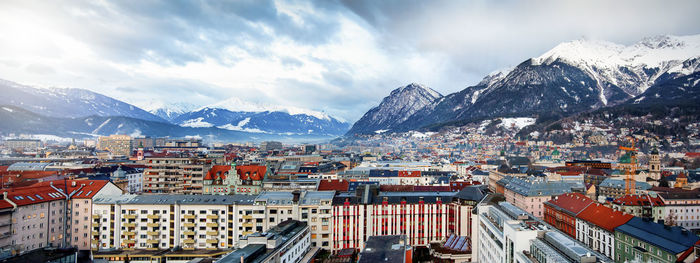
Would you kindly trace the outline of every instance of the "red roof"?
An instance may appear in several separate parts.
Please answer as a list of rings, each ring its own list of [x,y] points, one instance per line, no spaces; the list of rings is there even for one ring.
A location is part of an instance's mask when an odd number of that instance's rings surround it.
[[[687,152],[685,155],[688,157],[693,157],[691,158],[700,157],[700,152]]]
[[[546,202],[551,205],[559,208],[565,211],[574,216],[578,214],[592,203],[595,201],[579,193],[567,193],[554,197],[555,198]]]
[[[58,171],[0,171],[0,181],[5,187],[17,184],[17,183],[30,180],[35,180],[47,177],[58,175]]]
[[[248,178],[253,179],[251,180],[259,181],[263,180],[266,173],[266,166],[254,165],[239,165],[241,166],[236,166],[236,170],[241,180],[248,180]]]
[[[663,206],[664,204],[663,200],[660,196],[653,197],[647,194],[643,195],[626,195],[622,197],[616,199],[612,202],[619,205],[634,206]]]
[[[610,232],[614,232],[614,228],[624,224],[633,218],[635,216],[628,214],[624,213],[620,211],[616,211],[611,208],[605,206],[598,203],[595,203],[590,205],[578,214],[577,218],[589,222],[606,230]]]
[[[231,168],[231,166],[225,165],[214,165],[207,173],[204,178],[204,180],[214,180],[218,178],[221,178],[222,180],[226,179],[226,175],[227,173]]]
[[[349,187],[349,181],[341,179],[335,179],[333,180],[320,180],[318,188],[318,191],[328,191],[332,190],[339,191],[347,191]]]
[[[72,194],[71,198],[91,199],[98,192],[110,181],[106,180],[79,180],[57,180],[38,183],[31,186],[31,187],[38,186],[49,186],[52,182],[55,187],[61,190],[65,188],[70,196]]]

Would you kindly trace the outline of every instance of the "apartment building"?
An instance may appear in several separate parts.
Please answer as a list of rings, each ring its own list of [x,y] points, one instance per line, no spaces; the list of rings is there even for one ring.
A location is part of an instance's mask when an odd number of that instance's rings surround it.
[[[213,159],[196,157],[174,157],[149,157],[145,159],[146,170],[144,171],[142,188],[144,193],[163,194],[203,194],[203,181],[206,174],[212,166]]]
[[[376,186],[363,185],[357,188],[355,192],[343,193],[336,196],[333,201],[331,251],[335,252],[343,249],[352,248],[359,249],[363,247],[370,236],[400,235],[406,235],[408,244],[412,246],[428,246],[432,243],[441,241],[451,234],[467,236],[471,231],[471,209],[483,196],[483,189],[479,187],[465,187],[461,192],[378,192]]]
[[[544,203],[550,200],[555,196],[571,192],[574,190],[583,191],[584,187],[580,181],[549,181],[543,178],[529,177],[514,177],[506,176],[498,183],[504,185],[504,194],[506,201],[540,218],[544,218]]]
[[[508,202],[500,201],[504,198],[499,195],[490,195],[477,205],[476,226],[475,234],[472,235],[473,257],[477,262],[513,262],[520,263],[543,262],[614,262],[610,258],[589,248],[567,235],[551,227],[543,221],[524,210]]]
[[[100,136],[97,143],[97,150],[105,150],[113,155],[126,156],[130,156],[132,153],[132,138],[127,135],[112,135],[108,136]]]
[[[105,195],[118,195],[122,193],[122,190],[114,184],[105,180],[68,180],[64,181],[60,180],[49,183],[51,187],[60,191],[67,197],[66,208],[66,238],[68,244],[80,250],[90,250],[92,238],[91,231],[93,198]]]
[[[20,187],[2,190],[3,200],[0,200],[0,238],[0,245],[3,251],[14,255],[45,247],[58,247],[64,244],[64,224],[66,220],[64,216],[65,206],[65,197],[57,191],[47,186],[33,186],[31,187]]]
[[[265,232],[258,232],[242,237],[239,242],[241,248],[230,253],[215,262],[219,263],[240,262],[261,262],[259,263],[278,262],[286,263],[289,262],[307,262],[313,256],[310,238],[310,231],[308,225],[304,222],[293,220],[289,220],[281,222]]]
[[[592,249],[600,252],[611,258],[615,258],[615,242],[614,229],[632,219],[634,216],[621,211],[617,211],[598,203],[593,203],[577,214],[576,225],[576,238],[583,243]]]

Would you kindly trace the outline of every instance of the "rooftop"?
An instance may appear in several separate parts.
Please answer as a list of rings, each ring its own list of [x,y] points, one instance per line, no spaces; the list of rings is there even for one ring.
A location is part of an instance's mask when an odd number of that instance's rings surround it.
[[[406,253],[406,248],[404,240],[406,236],[400,235],[388,235],[386,236],[370,236],[367,240],[364,249],[360,252],[358,263],[393,262],[405,262]]]
[[[578,214],[577,218],[587,221],[606,230],[610,232],[614,232],[615,228],[627,222],[635,216],[620,211],[616,211],[611,208],[605,206],[598,203],[595,203],[590,205],[585,209]]]
[[[619,226],[614,230],[616,230],[644,241],[674,254],[677,254],[692,248],[696,242],[700,240],[698,236],[681,227],[671,227],[656,223],[650,220],[647,220],[635,217],[630,220],[625,224]]]
[[[567,193],[555,197],[551,200],[545,203],[555,208],[559,208],[561,210],[566,212],[571,215],[575,216],[577,215],[592,203],[594,203],[593,200],[579,193]]]

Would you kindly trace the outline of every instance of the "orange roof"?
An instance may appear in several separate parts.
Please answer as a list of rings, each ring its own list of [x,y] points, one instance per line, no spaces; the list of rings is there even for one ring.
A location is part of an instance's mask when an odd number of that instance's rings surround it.
[[[214,165],[207,173],[205,176],[204,180],[214,180],[218,177],[219,177],[223,180],[227,179],[226,178],[226,174],[231,168],[231,166],[225,165]]]
[[[254,165],[239,165],[241,166],[236,166],[236,170],[241,180],[248,180],[249,178],[256,181],[260,181],[264,178],[266,171],[266,166]]]
[[[37,184],[25,187],[17,187],[8,189],[0,190],[0,193],[3,193],[7,192],[8,198],[10,200],[18,206],[28,205],[57,200],[65,199],[65,196],[60,193],[54,189],[47,185],[37,186]],[[3,209],[14,207],[11,204],[3,199],[0,199],[0,208]]]
[[[593,200],[579,193],[567,193],[555,197],[551,200],[550,200],[545,203],[559,208],[575,216],[578,214],[592,203],[594,203]]]
[[[622,197],[616,199],[612,202],[620,205],[637,206],[663,206],[664,204],[663,200],[660,196],[652,197],[647,194],[643,195],[626,195]]]
[[[588,206],[588,207],[578,214],[577,218],[584,220],[600,227],[610,232],[614,232],[614,228],[624,224],[634,217],[632,215],[624,213],[620,211],[616,211],[611,208],[605,206],[598,203],[596,203]]]
[[[318,191],[328,191],[332,190],[339,191],[347,191],[349,187],[349,181],[341,179],[334,179],[332,180],[320,180],[318,188]]]
[[[65,190],[70,195],[72,194],[71,198],[91,199],[98,192],[110,181],[107,180],[53,180],[55,181],[40,182],[29,187],[40,186],[45,186],[49,187],[52,182],[53,186],[61,190]]]

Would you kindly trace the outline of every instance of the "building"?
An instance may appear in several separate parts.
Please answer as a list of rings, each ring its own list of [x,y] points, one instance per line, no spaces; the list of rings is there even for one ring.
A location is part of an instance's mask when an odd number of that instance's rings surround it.
[[[613,200],[612,205],[613,209],[621,211],[633,215],[637,217],[648,218],[656,218],[655,213],[663,210],[664,204],[663,199],[654,193],[649,194],[631,195],[626,195],[617,199]]]
[[[555,196],[572,192],[573,189],[583,192],[583,183],[575,181],[548,181],[543,178],[529,177],[506,177],[498,183],[504,185],[504,195],[507,202],[511,203],[532,214],[540,218],[544,217],[544,204]]]
[[[593,200],[579,193],[567,193],[555,197],[551,200],[544,203],[545,212],[544,213],[544,221],[572,237],[576,239],[576,218],[578,214],[594,202]]]
[[[226,195],[231,194],[235,188],[237,179],[237,175],[235,172],[235,164],[230,165],[215,165],[210,168],[207,172],[203,180],[203,194]]]
[[[626,223],[615,228],[616,256],[615,258],[617,262],[625,262],[635,260],[642,262],[697,262],[699,258],[697,246],[700,245],[700,237],[681,227],[671,227],[656,223],[649,219],[635,218],[634,217]]]
[[[503,202],[503,196],[493,194],[486,197],[482,202],[477,205],[475,219],[478,223],[472,238],[472,242],[474,254],[472,258],[477,262],[516,262],[520,263],[541,262],[613,262],[610,258],[588,248],[574,239],[548,225],[543,221],[523,210],[507,202]]]
[[[205,174],[209,171],[212,166],[212,159],[197,157],[190,158],[184,157],[151,157],[145,159],[145,167],[143,178],[143,193],[171,193],[194,194],[202,194],[203,192]]]
[[[606,178],[598,187],[599,198],[607,198],[611,201],[622,196],[626,195],[625,188],[625,180],[621,179],[613,178]],[[651,185],[645,182],[636,181],[634,185],[634,192],[630,194],[640,194],[650,189]]]
[[[310,239],[310,231],[308,225],[303,222],[295,220],[286,220],[271,228],[265,232],[259,232],[242,237],[239,242],[241,249],[237,250],[217,261],[218,263],[257,262],[263,263],[268,262],[283,263],[290,262],[307,262],[310,260],[302,261],[312,249]]]
[[[357,188],[355,192],[337,194],[333,199],[331,225],[332,229],[331,251],[335,252],[349,248],[358,249],[364,247],[367,238],[371,236],[406,235],[407,244],[416,247],[428,247],[431,243],[440,242],[452,234],[463,236],[470,235],[472,227],[471,220],[471,210],[483,197],[483,189],[479,187],[465,187],[461,192],[379,192],[376,186],[364,185]]]
[[[690,191],[684,191],[686,190],[657,193],[658,195],[663,201],[664,206],[655,208],[654,219],[655,221],[663,220],[665,224],[673,226],[679,226],[690,230],[696,233],[700,233],[700,190],[696,190]]]
[[[273,141],[265,141],[260,144],[260,149],[263,151],[282,150],[283,146],[281,142]]]
[[[42,147],[42,143],[41,140],[35,139],[8,139],[4,141],[4,145],[6,148],[13,149],[20,149],[24,151],[35,151]]]
[[[467,262],[471,262],[472,256],[471,240],[469,236],[457,236],[453,234],[448,237],[444,243],[432,243],[430,249],[430,255],[435,258],[441,261],[445,261],[457,263]]]
[[[658,150],[655,146],[651,152],[650,152],[648,164],[649,176],[653,179],[657,181],[661,179],[661,162],[659,152]]]
[[[388,235],[386,236],[370,236],[367,240],[364,247],[360,253],[358,259],[357,263],[391,262],[402,263],[412,263],[413,251],[410,245],[407,244],[406,237],[405,235]]]
[[[234,248],[241,234],[238,226],[244,215],[240,210],[240,206],[253,204],[253,197],[244,195],[192,195],[173,194],[169,195],[113,195],[96,197],[93,201],[92,224],[91,234],[93,242],[91,248],[95,250],[136,249],[152,250],[169,249],[179,247],[185,250],[210,249],[215,250]]]
[[[132,152],[132,138],[127,135],[112,135],[108,136],[100,136],[97,143],[97,150],[104,150],[109,152],[113,155],[118,156],[131,156]]]
[[[598,203],[593,203],[579,213],[576,219],[576,239],[580,241],[589,247],[611,258],[615,258],[615,242],[614,229],[632,219],[634,216],[623,212],[614,210]]]

